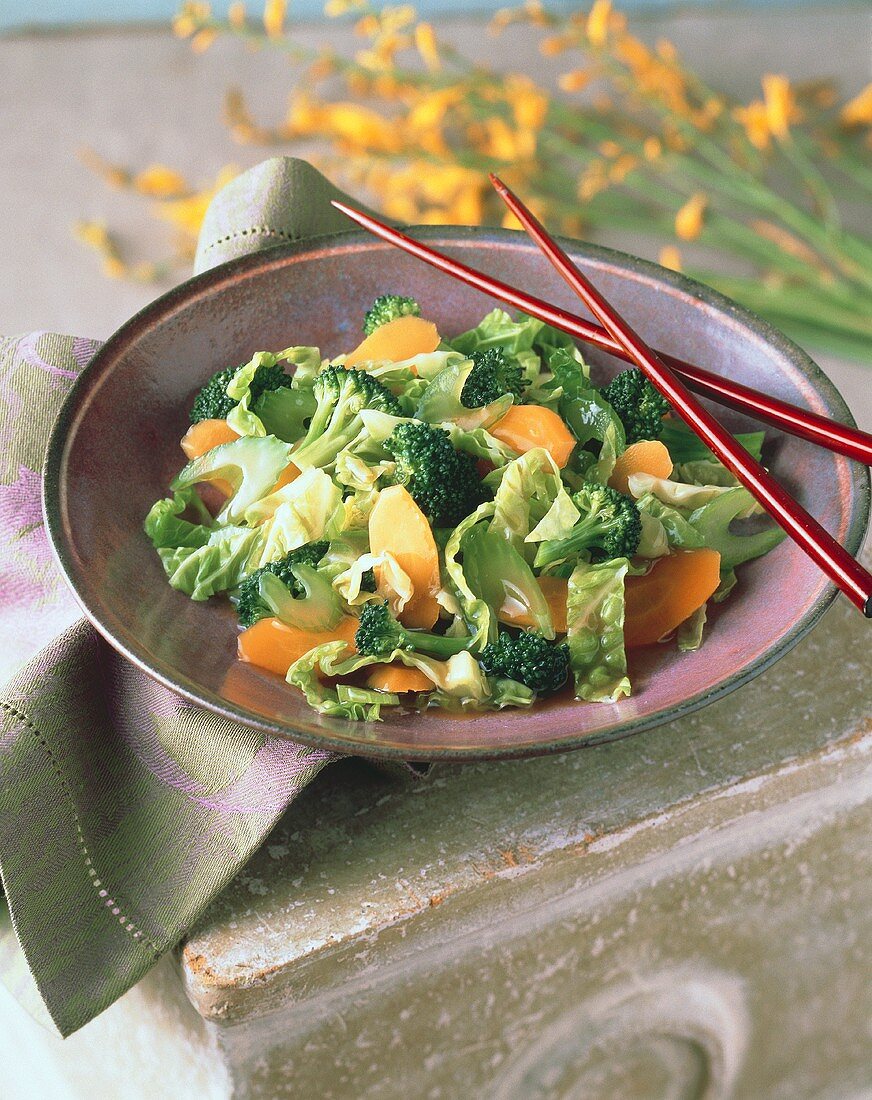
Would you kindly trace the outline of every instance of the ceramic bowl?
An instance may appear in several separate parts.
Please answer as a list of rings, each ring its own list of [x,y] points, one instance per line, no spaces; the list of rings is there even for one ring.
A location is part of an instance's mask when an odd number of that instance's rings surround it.
[[[561,697],[528,711],[512,710],[454,719],[439,711],[386,713],[380,723],[357,723],[318,716],[283,679],[236,661],[236,617],[225,599],[195,603],[168,587],[158,558],[142,531],[143,518],[183,463],[179,445],[193,395],[214,370],[246,361],[254,351],[302,343],[334,355],[358,343],[362,313],[377,295],[389,290],[412,294],[446,335],[472,327],[496,302],[357,230],[251,255],[195,277],[153,303],[122,327],[88,365],[68,397],[50,443],[45,484],[46,521],[60,565],[87,615],[112,644],[145,672],[194,702],[270,734],[354,754],[413,760],[497,758],[559,751],[624,737],[703,706],[762,672],[811,629],[834,598],[835,589],[789,540],[767,556],[741,567],[739,588],[725,604],[713,610],[701,650],[682,655],[672,643],[630,652],[633,696],[616,704],[587,704]],[[585,244],[567,242],[568,252],[653,346],[835,419],[851,423],[851,415],[830,380],[797,346],[763,321],[703,285],[633,257]],[[763,457],[775,475],[853,554],[859,549],[869,512],[869,471],[837,455],[771,431]],[[439,249],[573,311],[580,306],[522,233],[438,227],[413,231]],[[595,377],[605,381],[620,365],[611,357],[588,348]],[[740,417],[722,410],[723,421],[734,431],[752,426]]]

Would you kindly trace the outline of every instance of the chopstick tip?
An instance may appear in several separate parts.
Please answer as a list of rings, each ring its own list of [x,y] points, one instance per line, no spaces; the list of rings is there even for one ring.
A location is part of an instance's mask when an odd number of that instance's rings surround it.
[[[497,192],[501,195],[505,195],[509,194],[509,190],[503,182],[495,173],[492,172],[488,174],[491,183]]]

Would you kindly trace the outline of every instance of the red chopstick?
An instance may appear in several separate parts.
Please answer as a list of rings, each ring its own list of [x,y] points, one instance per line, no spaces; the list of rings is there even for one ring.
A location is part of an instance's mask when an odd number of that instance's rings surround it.
[[[596,289],[533,215],[498,177],[491,175],[491,181],[500,196],[559,273],[585,303],[610,334],[692,429],[753,495],[772,517],[865,615],[872,617],[872,577],[723,427],[711,413],[695,399],[677,377]]]
[[[872,435],[767,395],[666,354],[657,352],[658,356],[697,393],[791,434],[867,465],[872,465]],[[625,361],[631,361],[627,352],[601,327],[472,268],[335,199],[332,204],[353,220],[377,236],[442,271],[585,342],[592,344]]]

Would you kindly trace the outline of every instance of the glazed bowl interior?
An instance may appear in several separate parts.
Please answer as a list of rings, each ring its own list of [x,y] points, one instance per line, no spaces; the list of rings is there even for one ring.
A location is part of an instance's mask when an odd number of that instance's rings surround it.
[[[834,597],[834,588],[789,540],[768,556],[741,568],[738,591],[712,614],[701,650],[681,655],[673,643],[630,652],[633,697],[615,704],[582,704],[563,696],[528,711],[513,710],[456,720],[437,710],[416,713],[386,708],[382,723],[355,723],[318,716],[283,679],[236,661],[235,615],[225,599],[196,603],[169,588],[156,554],[142,532],[143,518],[183,463],[179,445],[193,395],[212,372],[245,361],[257,350],[311,344],[334,356],[359,342],[361,315],[378,294],[390,291],[413,295],[447,336],[473,326],[497,303],[358,231],[249,256],[192,279],[136,315],[103,347],[72,390],[53,437],[47,463],[45,503],[48,526],[60,563],[88,616],[115,646],[145,671],[193,701],[272,734],[358,754],[420,760],[529,755],[611,740],[676,717],[738,686],[779,657],[815,623]],[[796,404],[847,422],[851,417],[836,389],[804,353],[764,322],[699,284],[631,257],[586,245],[568,243],[570,254],[652,345]],[[819,448],[770,431],[763,457],[778,479],[855,554],[869,518],[869,472]],[[581,307],[521,233],[432,227],[416,233],[465,262],[579,313]],[[605,380],[623,365],[604,354],[587,348],[596,380]],[[757,426],[723,409],[718,414],[733,431]]]

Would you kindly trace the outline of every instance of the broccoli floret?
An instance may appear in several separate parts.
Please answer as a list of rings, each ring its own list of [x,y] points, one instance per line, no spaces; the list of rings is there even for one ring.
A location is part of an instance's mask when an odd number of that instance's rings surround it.
[[[623,424],[628,444],[644,440],[655,440],[660,438],[663,430],[663,417],[669,410],[669,404],[638,368],[629,368],[619,373],[601,392],[617,414]]]
[[[460,400],[463,406],[470,409],[484,407],[510,392],[517,402],[522,399],[524,390],[529,383],[524,377],[521,366],[517,362],[507,360],[503,349],[499,347],[491,347],[472,353],[474,365],[461,391]]]
[[[236,367],[229,367],[215,373],[195,397],[189,416],[192,424],[207,419],[225,419],[238,402],[226,394],[227,386],[240,368]],[[270,366],[262,365],[257,368],[250,385],[251,405],[265,392],[292,387],[292,379],[284,370],[280,363]]]
[[[372,569],[368,569],[363,574],[361,579],[360,588],[361,591],[369,593],[375,593],[377,589],[377,585],[374,570]]]
[[[537,632],[529,631],[513,636],[505,632],[500,633],[496,642],[490,644],[483,650],[480,660],[481,666],[488,675],[518,681],[539,694],[550,694],[560,689],[567,681],[569,674],[569,653],[566,644],[550,642]]]
[[[478,475],[476,461],[471,455],[456,451],[451,443],[447,432],[414,419],[397,426],[383,445],[396,461],[395,482],[404,485],[434,527],[454,527],[487,498],[487,492]]]
[[[259,595],[259,579],[262,574],[271,573],[278,577],[287,587],[295,598],[301,598],[306,594],[294,575],[291,567],[297,565],[307,565],[315,569],[328,549],[328,541],[316,541],[292,550],[285,557],[261,567],[246,577],[240,586],[236,606],[239,621],[242,626],[249,627],[262,618],[273,613]]]
[[[294,461],[301,469],[310,466],[322,467],[333,461],[340,450],[354,440],[363,428],[363,422],[358,414],[365,408],[374,409],[396,416],[402,416],[402,409],[393,394],[373,376],[362,370],[355,370],[329,365],[317,375],[312,386],[317,405],[306,433],[294,455]]]
[[[611,488],[597,485],[587,485],[571,497],[582,516],[564,539],[546,541],[541,544],[534,563],[535,567],[544,567],[566,558],[571,558],[586,550],[592,551],[602,560],[633,556],[638,548],[642,530],[641,519],[635,501]]]
[[[386,602],[370,601],[363,605],[358,628],[355,635],[355,645],[359,653],[366,656],[387,657],[396,649],[419,652],[443,660],[467,649],[471,638],[446,637],[422,631],[407,629],[391,616]]]
[[[407,315],[420,316],[421,311],[419,303],[414,298],[392,294],[386,294],[378,297],[365,315],[363,327],[364,335],[369,336],[378,328],[387,323]]]

